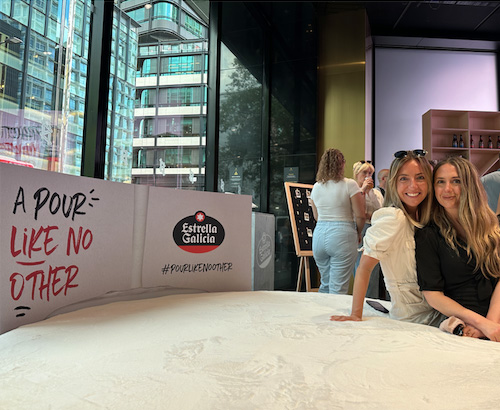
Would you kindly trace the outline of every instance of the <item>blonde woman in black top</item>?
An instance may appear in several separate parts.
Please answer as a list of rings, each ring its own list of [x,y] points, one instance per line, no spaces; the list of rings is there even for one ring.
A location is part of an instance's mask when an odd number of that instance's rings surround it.
[[[496,215],[488,206],[486,194],[473,164],[461,157],[451,157],[437,164],[433,173],[434,193],[432,223],[415,233],[417,271],[420,288],[429,304],[446,316],[456,316],[468,325],[467,336],[484,337],[500,342],[500,286],[496,286],[500,275],[500,229]]]

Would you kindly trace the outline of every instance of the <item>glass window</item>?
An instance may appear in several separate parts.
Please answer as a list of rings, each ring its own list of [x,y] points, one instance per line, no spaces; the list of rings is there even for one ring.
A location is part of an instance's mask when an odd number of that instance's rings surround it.
[[[154,55],[158,54],[158,46],[140,46],[139,49],[139,55],[142,56]]]
[[[47,0],[34,0],[33,3],[34,7],[38,8],[38,9],[44,13],[45,13]]]
[[[142,66],[140,71],[139,76],[144,77],[156,76],[157,72],[157,60],[158,59],[155,58],[151,59],[144,59],[142,62]]]
[[[4,14],[9,16],[11,11],[11,1],[1,1],[0,4],[0,12],[4,13]]]
[[[165,45],[161,45],[161,53],[164,54],[170,54],[177,53],[181,52],[181,45],[179,44],[163,44]]]
[[[61,0],[51,0],[50,4],[49,17],[57,20],[60,13],[59,9],[61,6]]]
[[[143,155],[144,165],[147,167],[154,167],[155,165],[155,151],[151,149],[147,150],[143,150]]]
[[[35,9],[33,9],[32,12],[32,29],[43,35],[45,34],[45,14]]]
[[[119,79],[124,80],[125,80],[126,76],[126,64],[124,64],[121,60],[118,64],[117,76]]]
[[[224,43],[224,35],[228,36],[228,42],[230,42],[232,33],[228,28],[222,27],[220,82],[219,139],[218,190],[222,192],[228,192],[251,195],[253,203],[259,206],[261,194],[262,140],[262,104],[263,88],[262,81],[263,59],[262,50],[263,34],[258,24],[247,10],[238,3],[231,3],[235,6],[232,11],[229,6],[225,11],[222,19],[230,28],[231,11],[238,14],[241,18],[240,25],[240,35],[247,39],[245,56],[251,54],[251,58],[243,62]]]
[[[143,89],[141,90],[137,90],[136,108],[143,108],[154,107],[156,103],[156,89]]]
[[[24,1],[18,0],[14,0],[13,9],[13,18],[26,26],[28,25],[29,11],[29,7]]]
[[[166,57],[162,57],[161,62],[162,70],[161,75],[170,75],[189,74],[200,73],[202,68],[201,64],[202,60],[202,55],[185,55],[187,56]]]
[[[185,17],[185,21],[184,23],[187,30],[198,37],[203,37],[203,25],[190,16],[186,14]]]
[[[47,36],[50,40],[56,42],[60,41],[59,40],[59,31],[60,27],[57,21],[54,20],[50,18],[48,19]]]
[[[205,122],[199,117],[193,117],[171,116],[172,117],[158,119],[158,133],[160,136],[185,137],[199,137],[205,134]],[[201,131],[203,126],[203,132]]]
[[[149,118],[145,118],[143,119],[139,119],[134,121],[134,135],[139,138],[153,137],[154,133],[154,119]]]
[[[36,168],[68,173],[76,175],[80,174],[83,133],[83,112],[85,104],[86,78],[79,71],[81,57],[66,48],[68,38],[73,35],[73,45],[78,44],[77,53],[88,43],[90,27],[80,27],[82,36],[70,32],[66,29],[64,42],[59,43],[59,30],[62,25],[67,28],[71,26],[68,21],[70,1],[66,2],[66,10],[62,10],[62,0],[33,0],[29,3],[32,7],[29,25],[31,30],[29,43],[22,31],[28,24],[29,8],[26,1],[14,0],[11,12],[23,26],[16,21],[2,15],[2,24],[8,25],[10,33],[24,40],[24,43],[0,45],[0,53],[6,49],[10,56],[7,65],[0,65],[0,110],[0,124],[14,130],[19,136],[16,140],[17,150],[0,148],[0,154],[33,164]],[[78,0],[77,13],[84,14],[84,9],[90,10],[91,0]],[[5,69],[7,74],[3,80],[1,73]],[[27,65],[22,64],[26,55]],[[4,107],[17,109],[5,110]]]
[[[175,22],[178,22],[178,7],[166,2],[158,2],[153,5],[153,20],[167,20]]]
[[[82,39],[80,36],[75,33],[73,37],[73,53],[79,56],[83,55],[82,54],[82,48],[83,44]]]
[[[201,87],[184,87],[182,88],[176,88],[160,89],[159,98],[159,106],[167,106],[171,107],[184,106],[188,106],[201,105],[202,102],[201,97]]]
[[[141,8],[134,10],[128,11],[127,14],[128,15],[137,22],[141,23],[147,20],[145,9],[146,8],[142,7]]]
[[[166,149],[159,155],[163,156],[163,159],[167,167],[191,167],[199,165],[200,155],[200,148],[188,148],[180,146],[179,147]]]
[[[74,26],[74,30],[81,33],[83,31],[84,17],[83,3],[79,2],[76,2],[75,7],[75,12],[74,17],[75,15]]]
[[[133,166],[136,168],[151,168],[155,166],[155,151],[151,149],[142,149],[142,148],[135,151],[133,157]]]

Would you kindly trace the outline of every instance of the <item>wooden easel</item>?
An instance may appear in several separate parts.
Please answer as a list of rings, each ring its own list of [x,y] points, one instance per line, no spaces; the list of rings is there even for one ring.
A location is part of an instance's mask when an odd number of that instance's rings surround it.
[[[310,267],[309,260],[309,256],[300,256],[299,269],[297,283],[296,291],[299,292],[301,288],[303,275],[304,277],[305,275],[306,292],[308,292],[313,291],[311,290],[317,291],[317,289],[312,289],[311,286]]]
[[[285,182],[285,188],[289,213],[296,253],[299,258],[299,268],[296,291],[300,291],[303,279],[304,277],[307,292],[316,291],[319,289],[311,287],[311,276],[309,258],[313,256],[312,249],[312,237],[308,237],[307,229],[313,230],[315,224],[312,209],[308,204],[308,198],[307,193],[311,193],[313,185]],[[308,221],[304,220],[303,215],[305,211],[308,215]],[[300,197],[296,196],[296,191],[300,191]],[[307,236],[307,244],[304,239]]]

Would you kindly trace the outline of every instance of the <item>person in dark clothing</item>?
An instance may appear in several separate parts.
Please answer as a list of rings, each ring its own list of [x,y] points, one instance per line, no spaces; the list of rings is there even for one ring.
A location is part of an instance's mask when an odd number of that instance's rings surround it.
[[[496,286],[500,275],[500,228],[496,215],[488,206],[486,194],[473,164],[463,157],[451,157],[435,165],[433,176],[434,190],[433,212],[430,225],[415,231],[415,237],[417,272],[419,286],[429,304],[446,316],[455,316],[467,324],[467,336],[484,337],[500,342],[500,286]]]
[[[385,198],[385,194],[386,186],[389,174],[389,169],[383,169],[378,172],[377,176],[379,183],[379,185],[374,189],[378,189],[382,194]]]

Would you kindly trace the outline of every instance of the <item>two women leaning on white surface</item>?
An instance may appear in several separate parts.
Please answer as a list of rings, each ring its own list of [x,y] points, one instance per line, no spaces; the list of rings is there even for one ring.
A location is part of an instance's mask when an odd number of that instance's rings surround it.
[[[332,316],[331,320],[340,321],[351,320],[358,321],[362,319],[363,304],[372,268],[380,261],[386,285],[391,297],[390,316],[395,319],[437,326],[448,316],[456,316],[466,323],[464,335],[476,337],[487,337],[493,340],[500,340],[500,297],[497,282],[500,271],[500,230],[495,215],[485,210],[485,195],[477,177],[465,178],[466,173],[457,171],[458,166],[454,165],[455,174],[442,177],[437,165],[434,175],[434,187],[438,193],[444,177],[446,184],[446,193],[434,199],[431,168],[425,157],[426,152],[422,150],[398,151],[391,165],[384,206],[372,215],[372,226],[367,230],[364,242],[364,251],[355,277],[351,316]],[[431,225],[422,232],[435,235],[433,242],[423,240],[433,252],[432,270],[425,266],[426,273],[417,279],[414,233],[431,222],[438,226]],[[470,269],[462,277],[447,264],[445,257],[454,258],[449,249],[444,253],[445,244]],[[474,303],[467,303],[474,298],[481,298],[481,311],[476,311]],[[484,216],[479,224],[471,222],[477,211]],[[434,223],[438,215],[444,215],[449,223]],[[454,202],[454,209],[449,213],[450,206],[441,202],[441,199]],[[429,249],[425,249],[418,259],[426,260]],[[451,297],[463,293],[468,296],[454,301]],[[479,275],[484,275],[485,281],[474,279]],[[444,209],[441,213],[431,211],[440,207]],[[487,254],[479,249],[493,250]],[[445,239],[438,241],[440,235]]]

